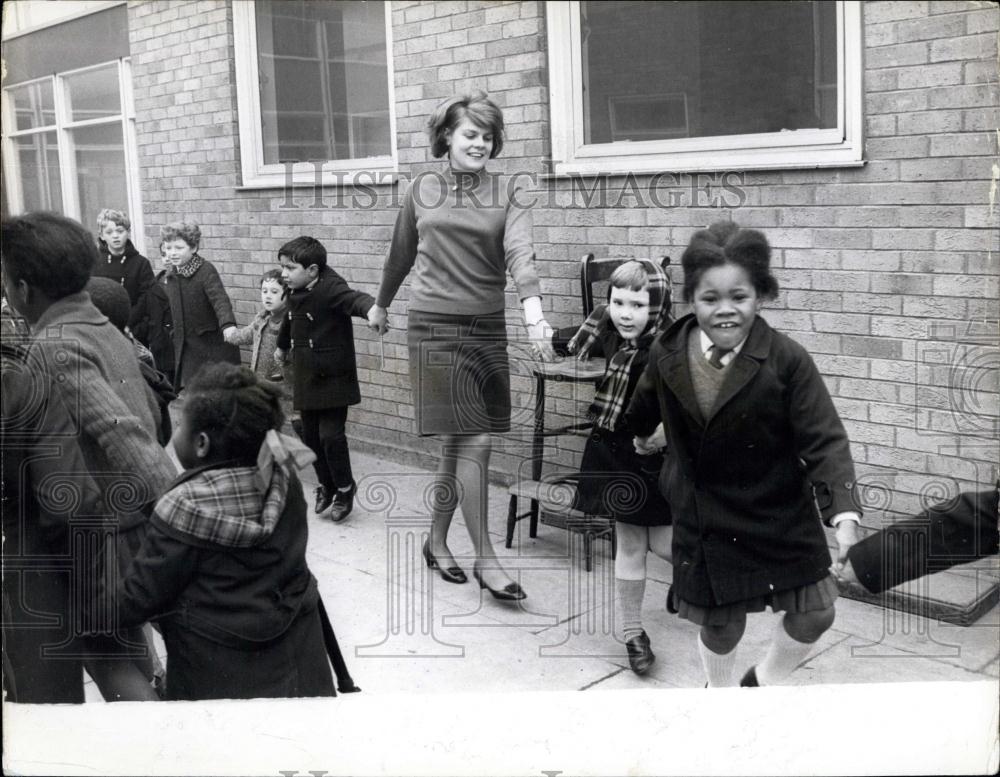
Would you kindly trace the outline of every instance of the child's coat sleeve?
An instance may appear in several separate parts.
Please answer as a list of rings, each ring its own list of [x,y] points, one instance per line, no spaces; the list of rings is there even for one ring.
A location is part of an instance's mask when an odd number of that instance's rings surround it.
[[[792,367],[788,390],[788,410],[797,454],[805,464],[816,494],[817,503],[825,524],[839,512],[859,510],[853,495],[855,474],[848,437],[824,382],[812,359],[800,346]]]
[[[117,600],[119,622],[125,627],[139,625],[158,615],[164,614],[172,610],[180,595],[193,578],[197,570],[199,551],[196,547],[186,543],[164,530],[156,517],[150,520],[142,546],[130,565],[119,587]]]
[[[334,278],[328,307],[334,312],[339,312],[356,317],[365,318],[375,301],[373,297],[367,293],[351,289],[346,280],[332,269],[328,268]]]
[[[625,421],[638,437],[646,437],[653,433],[661,420],[661,416],[656,387],[658,379],[658,371],[657,362],[660,355],[658,344],[654,343],[650,351],[649,361],[638,381],[629,405],[625,413]]]
[[[207,262],[202,270],[207,270],[204,281],[204,291],[214,311],[220,329],[224,329],[229,326],[236,326],[236,321],[230,299],[214,266]]]

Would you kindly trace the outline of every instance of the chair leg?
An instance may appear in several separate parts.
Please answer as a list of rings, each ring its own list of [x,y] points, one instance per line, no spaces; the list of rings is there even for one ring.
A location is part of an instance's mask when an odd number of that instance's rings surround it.
[[[611,552],[612,560],[615,560],[617,556],[617,534],[615,528],[615,523],[614,518],[610,519],[611,541]]]
[[[517,520],[517,495],[510,495],[507,524],[505,543],[505,547],[509,549],[512,547],[513,536]]]
[[[588,573],[592,571],[593,538],[593,532],[589,530],[583,531],[584,542],[585,568]]]
[[[536,538],[539,518],[539,502],[533,499],[531,502],[530,512],[529,533],[529,538]]]

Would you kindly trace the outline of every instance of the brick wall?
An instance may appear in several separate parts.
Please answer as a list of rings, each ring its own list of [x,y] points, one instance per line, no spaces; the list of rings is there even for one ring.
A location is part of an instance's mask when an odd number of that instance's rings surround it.
[[[578,261],[582,253],[678,258],[693,229],[723,217],[763,230],[771,241],[782,294],[766,311],[767,320],[810,348],[849,430],[861,476],[870,479],[904,476],[902,489],[915,496],[893,506],[911,510],[922,487],[935,475],[957,478],[964,484],[996,477],[999,390],[997,385],[998,253],[997,214],[988,205],[997,177],[997,6],[983,2],[871,2],[864,5],[865,167],[854,169],[753,172],[736,179],[741,193],[709,199],[692,193],[692,177],[679,177],[674,188],[678,207],[635,207],[626,186],[648,185],[649,177],[600,179],[606,198],[584,208],[570,181],[551,181],[534,213],[535,241],[548,316],[555,326],[579,321]],[[392,186],[378,187],[378,205],[366,211],[310,207],[312,191],[297,190],[292,210],[280,190],[239,191],[239,150],[232,54],[232,12],[224,0],[128,4],[145,219],[154,245],[158,225],[185,214],[203,225],[203,253],[219,266],[242,321],[256,310],[258,274],[274,264],[276,249],[289,237],[309,232],[325,242],[339,271],[356,287],[374,293],[395,215]],[[440,100],[457,92],[483,87],[504,109],[510,131],[499,169],[538,171],[549,150],[546,32],[543,2],[393,2],[392,47],[400,170],[407,174],[440,167],[429,155],[423,129],[426,116]],[[413,437],[405,331],[406,286],[389,312],[396,330],[385,337],[385,370],[379,370],[378,344],[359,321],[355,328],[364,401],[351,412],[350,432],[357,443],[428,460],[435,444]],[[514,346],[515,432],[498,442],[494,466],[501,479],[517,471],[525,456],[533,389]],[[570,419],[586,406],[587,388],[559,386],[550,409]],[[510,322],[519,322],[516,298],[509,292]]]

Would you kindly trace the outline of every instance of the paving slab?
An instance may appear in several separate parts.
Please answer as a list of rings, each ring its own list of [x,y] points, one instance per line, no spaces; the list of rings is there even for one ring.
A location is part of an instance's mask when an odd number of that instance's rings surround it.
[[[529,598],[519,603],[497,602],[472,579],[472,548],[460,511],[456,512],[448,545],[470,579],[465,585],[448,584],[426,567],[419,550],[430,526],[429,496],[434,473],[357,451],[351,455],[360,489],[354,512],[339,524],[309,514],[308,558],[353,677],[367,694],[555,690],[701,689],[705,679],[697,649],[698,627],[665,611],[666,594],[672,578],[672,565],[650,554],[642,619],[657,658],[646,677],[632,674],[614,616],[614,581],[610,542],[595,541],[593,571],[585,572],[581,536],[541,524],[536,538],[529,538],[527,520],[519,523],[511,549],[504,548],[507,489],[491,485],[488,496],[491,536],[501,564],[525,589]],[[901,682],[916,680],[996,680],[1000,675],[1000,607],[995,606],[970,626],[960,626],[843,597],[837,601],[837,620],[786,684],[796,686],[824,683]],[[737,661],[736,678],[764,657],[779,616],[769,612],[750,615]],[[989,585],[990,561],[958,570],[964,580]],[[309,498],[316,483],[311,471],[302,478]],[[86,682],[87,701],[100,701],[95,685]]]

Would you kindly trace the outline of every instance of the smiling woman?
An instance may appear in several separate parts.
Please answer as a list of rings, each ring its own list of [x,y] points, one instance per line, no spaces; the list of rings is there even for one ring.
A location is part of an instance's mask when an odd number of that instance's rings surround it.
[[[487,161],[498,156],[504,145],[504,120],[500,108],[480,91],[472,95],[451,98],[438,106],[427,123],[432,155],[450,161],[445,175],[431,174],[418,177],[409,189],[397,219],[376,302],[369,312],[369,324],[382,334],[387,328],[387,309],[407,275],[414,271],[408,315],[409,358],[418,434],[442,436],[443,444],[436,494],[449,496],[435,505],[430,539],[423,549],[424,561],[450,583],[464,583],[468,579],[447,548],[447,533],[459,499],[475,552],[473,576],[499,600],[519,600],[527,596],[499,565],[487,531],[486,499],[491,434],[510,430],[510,387],[504,308],[505,268],[516,284],[529,336],[544,360],[555,359],[549,340],[552,331],[542,313],[539,283],[535,268],[530,211],[518,204],[517,192],[486,170]]]

